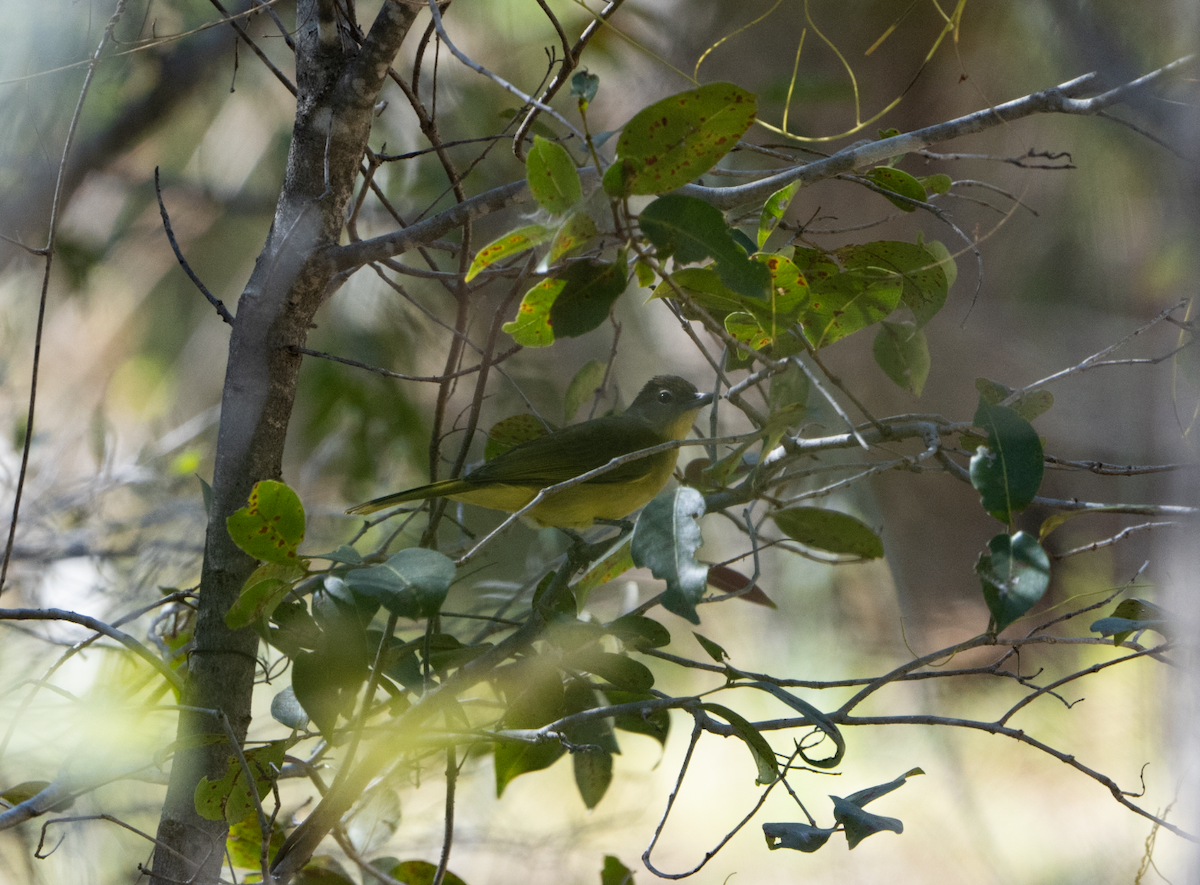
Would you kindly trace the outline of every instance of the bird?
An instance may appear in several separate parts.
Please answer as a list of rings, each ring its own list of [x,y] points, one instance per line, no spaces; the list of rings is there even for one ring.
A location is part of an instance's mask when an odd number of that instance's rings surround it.
[[[457,479],[444,480],[380,497],[348,509],[348,514],[365,515],[405,502],[441,497],[511,513],[522,510],[541,490],[594,470],[619,457],[687,436],[700,409],[712,401],[712,393],[701,393],[688,381],[675,375],[658,375],[648,381],[624,413],[587,420],[518,444]],[[618,522],[648,503],[666,484],[674,472],[679,449],[670,449],[629,461],[591,479],[548,496],[524,515],[543,528],[583,529],[599,521]]]

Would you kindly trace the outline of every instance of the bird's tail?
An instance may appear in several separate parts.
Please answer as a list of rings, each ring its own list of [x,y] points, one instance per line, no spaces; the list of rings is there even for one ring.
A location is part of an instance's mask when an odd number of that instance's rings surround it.
[[[356,515],[367,515],[404,502],[449,496],[469,489],[469,485],[461,480],[444,480],[427,485],[380,497],[348,509],[346,513]]]

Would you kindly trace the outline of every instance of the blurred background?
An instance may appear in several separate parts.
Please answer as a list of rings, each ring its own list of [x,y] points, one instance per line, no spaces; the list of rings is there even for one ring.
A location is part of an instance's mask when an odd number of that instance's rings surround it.
[[[67,608],[110,620],[198,578],[205,520],[199,478],[210,477],[228,330],[178,267],[163,231],[153,187],[156,167],[173,228],[190,266],[232,310],[268,232],[290,138],[294,98],[204,2],[137,0],[129,4],[88,96],[65,175],[43,340],[34,440],[4,605]],[[957,257],[958,279],[928,334],[934,367],[920,400],[887,381],[860,335],[829,348],[826,362],[875,414],[932,413],[969,421],[980,376],[1017,388],[1084,360],[1194,294],[1198,268],[1195,74],[1111,111],[1112,119],[1036,116],[906,158],[900,167],[920,176],[945,171],[957,185],[937,202],[970,243],[927,213],[904,214],[876,195],[842,180],[800,190],[787,219],[825,248],[878,239],[940,239]],[[963,3],[959,27],[941,39],[948,3],[727,0],[629,0],[582,59],[601,84],[588,116],[592,132],[617,129],[645,104],[700,82],[730,80],[758,94],[760,120],[802,136],[814,152],[947,120],[1095,71],[1116,85],[1195,50],[1200,35],[1192,2]],[[806,781],[811,810],[828,823],[828,800],[922,767],[926,773],[879,803],[878,812],[903,819],[906,831],[808,855],[764,849],[759,823],[796,815],[786,796],[778,796],[692,881],[810,881],[1133,882],[1146,855],[1151,823],[1119,807],[1103,788],[1036,750],[991,736],[899,725],[853,732],[843,775]],[[820,680],[873,674],[984,630],[987,618],[972,565],[998,525],[980,510],[975,492],[949,476],[890,472],[832,502],[882,531],[888,562],[839,569],[766,555],[760,584],[780,610],[733,603],[704,613],[703,633],[729,650],[738,668]],[[24,437],[42,261],[24,249],[44,246],[65,134],[112,4],[0,1],[11,36],[0,66],[0,498],[7,520]],[[462,783],[453,870],[470,883],[595,882],[605,853],[651,878],[639,863],[685,751],[683,720],[663,751],[652,739],[624,736],[614,787],[593,813],[583,810],[566,763],[514,782],[497,801],[487,758],[470,764]],[[436,389],[310,357],[303,368],[284,476],[309,511],[308,550],[331,550],[357,529],[345,506],[428,477],[428,434]],[[22,629],[0,624],[0,785],[56,777],[62,763],[129,769],[173,739],[173,717],[129,706],[140,671],[107,651],[77,655],[34,696],[29,689],[83,633],[64,626]],[[1186,798],[1171,740],[1166,667],[1146,659],[1070,685],[1063,703],[1044,697],[1015,722],[1111,777],[1156,813]],[[1056,405],[1035,423],[1050,455],[1125,465],[1194,461],[1195,363],[1184,359],[1097,369],[1052,386]],[[560,424],[565,383],[588,360],[614,357],[611,403],[626,404],[650,375],[667,370],[707,383],[704,364],[671,315],[631,287],[608,325],[565,346],[520,352],[504,363],[480,426],[532,407]],[[400,373],[440,373],[455,305],[436,281],[405,276],[400,294],[365,268],[327,301],[308,346]],[[660,870],[690,868],[754,804],[753,765],[741,744],[706,739],[655,856]],[[557,38],[541,9],[527,0],[455,0],[445,19],[459,49],[528,92],[535,92]],[[48,861],[31,860],[37,825],[0,833],[0,882],[117,882],[149,854],[144,840],[93,821],[51,830],[64,844]],[[1138,579],[1140,596],[1165,602],[1162,587],[1187,585],[1188,560],[1170,551],[1183,532],[1164,528],[1060,562],[1042,611]],[[444,141],[488,138],[509,124],[515,100],[444,53],[437,56],[436,115]],[[413,782],[381,784],[381,794],[399,797],[398,829],[380,823],[377,852],[436,861],[441,832],[440,768]],[[894,688],[871,710],[994,718],[1018,697],[1012,686],[936,679]],[[1194,485],[1174,474],[1119,478],[1048,470],[1043,495],[1114,502],[1195,504]],[[409,224],[453,201],[435,155],[381,165],[374,179]],[[153,832],[164,776],[152,766],[81,801],[78,813],[108,811]],[[506,140],[451,148],[460,170],[484,155],[463,182],[469,195],[524,175]],[[523,580],[553,541],[521,528],[509,548],[533,553],[488,559],[471,593],[499,593]],[[428,147],[398,90],[381,109],[371,147],[395,155]],[[1065,526],[1049,542],[1059,552],[1105,538],[1133,523],[1127,516],[1085,516]],[[1081,670],[1113,652],[1064,645],[1021,660],[1021,672]],[[594,614],[608,619],[657,591],[652,580],[637,579],[594,594]],[[289,77],[293,68],[283,32],[262,13],[246,23],[267,56]],[[1181,840],[1163,833],[1154,845],[1155,875],[1181,882],[1190,852]],[[1179,329],[1160,324],[1115,355],[1144,360],[1180,344]],[[362,238],[394,229],[395,222],[371,200],[356,221]],[[581,3],[547,0],[571,36],[591,19]],[[683,621],[664,614],[678,655],[702,656]],[[476,248],[523,218],[517,211],[478,224]],[[502,293],[481,294],[473,330],[485,331]],[[663,690],[698,690],[674,669],[655,668]],[[751,720],[781,715],[765,698],[736,705]],[[835,416],[814,411],[814,432],[838,430]],[[733,555],[713,529],[707,559]],[[764,168],[763,159],[738,153],[729,168]],[[432,100],[433,63],[426,57],[421,95]],[[408,40],[395,67],[411,71],[415,40]],[[784,137],[763,127],[750,140],[780,146]],[[277,733],[264,711],[254,737]],[[810,697],[830,709],[847,695]],[[469,404],[465,387],[448,414]]]

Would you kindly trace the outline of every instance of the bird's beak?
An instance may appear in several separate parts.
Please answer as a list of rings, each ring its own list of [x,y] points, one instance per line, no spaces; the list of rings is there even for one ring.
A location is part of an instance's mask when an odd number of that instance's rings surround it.
[[[694,402],[694,408],[700,408],[713,402],[713,394],[710,392],[706,393],[698,394]]]

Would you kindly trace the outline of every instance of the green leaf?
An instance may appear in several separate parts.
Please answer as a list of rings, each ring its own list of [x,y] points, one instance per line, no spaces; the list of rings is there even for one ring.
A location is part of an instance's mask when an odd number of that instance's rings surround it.
[[[726,707],[712,703],[703,703],[700,708],[727,720],[735,735],[745,743],[751,754],[758,769],[756,784],[763,785],[773,782],[778,777],[778,765],[774,751],[759,731],[748,720]]]
[[[1133,633],[1148,629],[1153,630],[1170,639],[1168,630],[1174,619],[1168,611],[1145,600],[1133,598],[1124,600],[1114,608],[1113,615],[1093,622],[1089,628],[1090,631],[1113,637],[1114,646],[1119,646]]]
[[[270,617],[278,605],[283,601],[294,586],[307,572],[294,562],[288,563],[267,562],[257,568],[245,582],[238,598],[226,613],[224,620],[228,627],[235,630],[260,622]]]
[[[948,283],[946,267],[954,265],[943,246],[944,255],[936,254],[925,245],[896,241],[878,241],[840,248],[834,253],[845,268],[881,268],[898,274],[903,282],[901,301],[912,312],[917,328],[921,328],[941,310],[948,295]]]
[[[585,805],[589,810],[594,809],[605,794],[612,780],[613,758],[611,753],[593,751],[575,752],[572,756],[576,786]]]
[[[610,263],[583,261],[573,263],[559,275],[566,285],[557,295],[549,309],[549,323],[556,339],[581,336],[601,325],[608,317],[613,304],[626,288],[628,280],[628,270],[624,252],[620,252],[616,262]]]
[[[992,538],[988,546],[988,552],[980,555],[976,568],[996,632],[1000,632],[1027,612],[1044,594],[1050,582],[1050,559],[1033,535],[1018,531],[1015,535],[1001,534]]]
[[[903,832],[903,823],[897,819],[873,814],[842,798],[835,796],[831,796],[834,806],[834,820],[844,827],[849,849],[853,849],[866,837],[882,831],[891,831],[899,834]]]
[[[622,864],[619,859],[611,855],[606,855],[601,873],[601,885],[633,885],[633,872]]]
[[[835,828],[823,828],[801,823],[785,822],[781,823],[764,823],[762,827],[769,849],[774,850],[784,848],[810,853],[815,852],[826,844],[831,835],[835,832]]]
[[[391,612],[401,617],[416,619],[432,617],[438,613],[455,576],[454,561],[436,551],[420,548],[408,548],[399,551],[382,564],[366,568],[352,570],[345,575],[344,581],[355,593],[376,600]]]
[[[603,627],[606,632],[620,639],[626,648],[636,650],[664,647],[670,643],[671,637],[666,627],[654,620],[641,615],[631,613],[618,618]]]
[[[1043,388],[1018,395],[1008,406],[1021,417],[1030,422],[1051,408],[1054,402],[1054,396]],[[976,378],[975,387],[979,393],[981,401],[991,405],[997,405],[1014,394],[1015,390],[1000,383],[984,378]]]
[[[673,256],[678,264],[695,263],[711,257],[722,283],[736,292],[752,298],[766,298],[771,275],[763,264],[751,260],[745,251],[735,240],[720,210],[700,199],[680,194],[670,194],[653,201],[639,214],[639,225],[643,233],[655,247],[661,260]]]
[[[873,353],[877,363],[887,376],[900,387],[919,397],[929,374],[931,362],[927,341],[923,330],[909,323],[891,323],[884,320],[873,344]]]
[[[810,390],[809,378],[799,366],[792,360],[784,371],[771,377],[768,395],[768,404],[773,420],[777,415],[786,428],[798,425],[806,410],[806,405]]]
[[[395,864],[390,869],[385,866],[376,868],[393,879],[408,885],[432,885],[436,877],[438,866],[427,861],[421,860],[411,860]],[[442,880],[443,885],[467,885],[462,879],[450,871],[446,871]],[[373,861],[372,866],[377,864]]]
[[[646,666],[624,655],[598,651],[593,648],[574,653],[566,658],[569,669],[588,672],[602,678],[618,689],[635,693],[648,691],[654,686],[654,676]]]
[[[556,299],[566,284],[563,279],[547,278],[528,290],[523,297],[514,320],[503,324],[502,330],[512,336],[516,343],[528,347],[542,347],[552,345],[556,337],[550,321],[550,312]]]
[[[645,108],[634,116],[624,128],[616,148],[617,160],[604,176],[603,185],[605,192],[614,197],[659,194],[676,189],[706,172],[734,147],[753,122],[756,112],[756,100],[754,95],[731,83],[713,83],[668,97]]]
[[[560,144],[535,136],[533,145],[526,155],[526,169],[528,186],[535,199],[543,208],[556,215],[564,215],[582,199],[582,189],[578,173],[568,151]]]
[[[236,545],[252,557],[263,561],[287,564],[298,564],[297,548],[305,537],[305,513],[299,498],[285,483],[272,480],[265,480],[256,483],[249,497],[247,506],[230,515],[226,521],[227,529]]]
[[[571,79],[570,95],[578,98],[581,105],[585,106],[592,101],[597,93],[599,84],[599,77],[585,70],[581,70],[574,74]]]
[[[845,741],[838,728],[828,716],[811,704],[779,686],[765,682],[752,682],[750,686],[768,692],[804,716],[834,744],[834,753],[826,758],[813,759],[806,753],[810,746],[801,745],[799,749],[801,758],[808,764],[816,768],[831,769],[839,765],[846,751]]]
[[[218,780],[211,780],[205,775],[195,787],[194,801],[197,812],[207,820],[224,820],[231,824],[242,821],[255,814],[254,805],[241,761],[232,754],[227,757],[227,767],[224,775]],[[260,799],[270,790],[282,767],[286,746],[285,741],[273,741],[262,747],[243,751],[247,766],[254,778],[257,794]]]
[[[570,422],[584,403],[595,398],[603,383],[607,372],[607,367],[605,363],[598,360],[589,360],[577,372],[568,385],[565,397],[564,407],[565,421]]]
[[[684,268],[676,271],[654,289],[651,298],[676,298],[675,288],[679,289],[699,307],[703,309],[720,323],[729,313],[746,310],[746,298],[724,285],[713,266]],[[684,304],[683,309],[684,315],[691,319],[699,319],[699,314]]]
[[[723,647],[693,630],[693,635],[708,655],[718,664],[722,664],[730,657]]]
[[[875,559],[883,556],[883,548],[881,540],[872,530],[859,520],[847,514],[821,508],[805,507],[796,507],[773,512],[769,514],[783,532],[791,538],[807,546],[839,554],[853,555],[865,559]]]
[[[629,732],[647,736],[659,742],[660,746],[665,746],[670,728],[670,718],[667,710],[659,710],[643,715],[639,713],[614,714],[613,721],[614,727]],[[609,689],[604,691],[609,703],[613,705],[655,700],[655,696],[648,693],[633,693]]]
[[[1011,526],[1015,513],[1025,509],[1037,494],[1043,477],[1044,457],[1041,442],[1031,425],[1010,408],[987,404],[982,398],[973,421],[976,426],[986,430],[988,437],[988,446],[980,446],[970,461],[970,478],[973,486],[980,493],[982,507],[995,518]]]
[[[539,224],[534,224],[519,228],[497,239],[478,251],[464,279],[468,283],[483,270],[499,261],[534,247],[548,239],[553,233],[552,229]]]
[[[489,429],[484,454],[485,460],[491,460],[519,444],[547,434],[552,430],[535,416],[527,413],[523,413],[499,420]]]
[[[511,701],[502,721],[504,728],[523,729],[537,728],[563,717],[565,710],[564,688],[556,669],[535,660],[529,666],[519,668],[521,692]],[[508,783],[520,775],[547,768],[565,753],[564,747],[558,741],[536,744],[513,741],[500,741],[495,747],[494,762],[497,797],[501,796]]]
[[[898,199],[888,196],[889,201],[904,211],[913,212],[916,208],[910,201],[924,202],[928,199],[925,189],[918,180],[908,173],[891,167],[881,166],[867,172],[864,177],[870,180],[883,189],[899,195],[905,199]]]
[[[872,267],[844,271],[824,278],[805,272],[811,292],[811,301],[800,319],[803,329],[810,343],[817,349],[824,347],[884,318],[894,310],[899,303],[903,287],[901,278],[896,273]]]
[[[929,176],[918,177],[917,180],[927,192],[938,194],[943,194],[948,193],[951,188],[953,182],[949,175],[939,173]]]
[[[766,202],[760,216],[757,234],[757,248],[761,250],[776,227],[783,217],[790,202],[801,186],[801,181],[796,181],[773,193]]]
[[[231,824],[226,841],[226,847],[229,863],[238,868],[254,870],[260,870],[261,858],[262,830],[256,815],[252,815],[241,821]],[[269,850],[268,857],[272,859],[284,843],[286,835],[282,825],[277,822],[272,828],[269,840]]]
[[[570,586],[576,602],[576,613],[581,612],[586,605],[590,592],[597,587],[609,582],[635,566],[630,552],[631,540],[627,538],[608,553]]]
[[[926,773],[919,767],[910,770],[893,781],[864,789],[856,792],[845,798],[845,801],[861,807],[899,788],[905,784],[908,778]]]
[[[571,213],[555,233],[545,260],[546,267],[551,266],[567,255],[583,247],[596,235],[597,229],[594,222],[590,216],[582,212]]]
[[[662,600],[663,607],[697,625],[700,620],[694,606],[702,597],[707,584],[707,567],[696,562],[694,555],[702,542],[698,520],[705,512],[704,497],[696,490],[686,486],[661,494],[644,507],[638,517],[632,537],[631,552],[634,563],[639,567],[648,567],[656,578],[666,581],[667,587]]]

